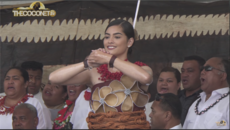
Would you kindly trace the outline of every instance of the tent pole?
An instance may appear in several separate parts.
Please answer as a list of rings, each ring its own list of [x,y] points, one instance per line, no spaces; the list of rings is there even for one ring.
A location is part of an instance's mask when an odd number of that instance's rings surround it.
[[[133,23],[133,27],[135,30],[135,26],[136,22],[139,9],[140,1],[142,0],[138,0],[136,9],[135,16]]]

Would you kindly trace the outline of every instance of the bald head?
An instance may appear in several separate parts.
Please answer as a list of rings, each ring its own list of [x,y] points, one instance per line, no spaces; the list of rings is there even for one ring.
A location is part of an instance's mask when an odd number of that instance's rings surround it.
[[[216,64],[220,66],[221,70],[225,71],[225,69],[222,62],[223,59],[220,57],[213,57],[208,60],[212,60],[216,62]]]
[[[230,63],[229,59],[222,58],[216,57],[220,59],[220,65],[224,68],[222,69],[226,72],[227,76],[228,87],[230,83]]]
[[[208,59],[205,64],[204,67],[205,69],[202,70],[201,75],[201,89],[207,94],[211,94],[214,90],[222,88],[229,86],[228,82],[229,76],[228,74],[229,70],[229,61],[220,57],[213,57],[209,59]]]
[[[230,78],[229,80],[230,76],[229,74],[230,72],[229,68],[230,64],[229,60],[221,57],[212,57],[214,58],[209,58],[215,60],[218,65],[220,66],[221,70],[222,70],[227,74],[227,78],[225,79],[228,81],[228,85],[230,82]]]

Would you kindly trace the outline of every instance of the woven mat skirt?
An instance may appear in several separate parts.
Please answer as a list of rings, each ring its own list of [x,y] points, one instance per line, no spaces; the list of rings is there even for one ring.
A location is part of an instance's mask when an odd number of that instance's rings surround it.
[[[106,113],[96,113],[90,112],[86,120],[88,124],[88,128],[91,129],[150,129],[150,125],[148,121],[146,121],[146,116],[144,111],[142,109],[141,111],[127,112],[112,112],[110,111]]]

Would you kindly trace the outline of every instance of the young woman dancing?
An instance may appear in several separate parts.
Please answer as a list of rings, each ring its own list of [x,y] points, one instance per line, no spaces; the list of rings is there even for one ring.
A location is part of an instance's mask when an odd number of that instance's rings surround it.
[[[135,35],[134,30],[131,24],[124,20],[119,19],[111,22],[107,27],[105,31],[105,36],[103,41],[104,45],[104,49],[100,48],[96,50],[92,50],[89,56],[82,62],[70,65],[59,69],[55,71],[50,74],[49,79],[52,83],[69,85],[67,84],[85,84],[91,87],[92,95],[90,101],[91,112],[86,114],[88,115],[86,120],[88,124],[88,129],[99,129],[103,128],[116,129],[123,129],[127,128],[134,129],[146,129],[151,128],[149,124],[146,120],[146,116],[144,112],[145,105],[148,101],[149,98],[146,92],[147,92],[148,87],[153,81],[151,68],[142,62],[138,62],[132,63],[127,59],[129,54],[132,52],[132,47],[135,41]]]

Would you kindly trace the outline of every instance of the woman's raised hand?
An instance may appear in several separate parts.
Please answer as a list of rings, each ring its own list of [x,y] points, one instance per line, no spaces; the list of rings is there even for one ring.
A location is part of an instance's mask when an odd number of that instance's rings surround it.
[[[108,64],[112,56],[112,55],[107,52],[106,51],[105,49],[101,48],[100,48],[96,50],[92,50],[92,51],[88,57],[87,56],[89,66],[94,67],[98,67],[103,64]]]
[[[110,53],[108,52],[103,48],[98,48],[100,49],[96,49],[105,53],[109,53],[108,54]]]

